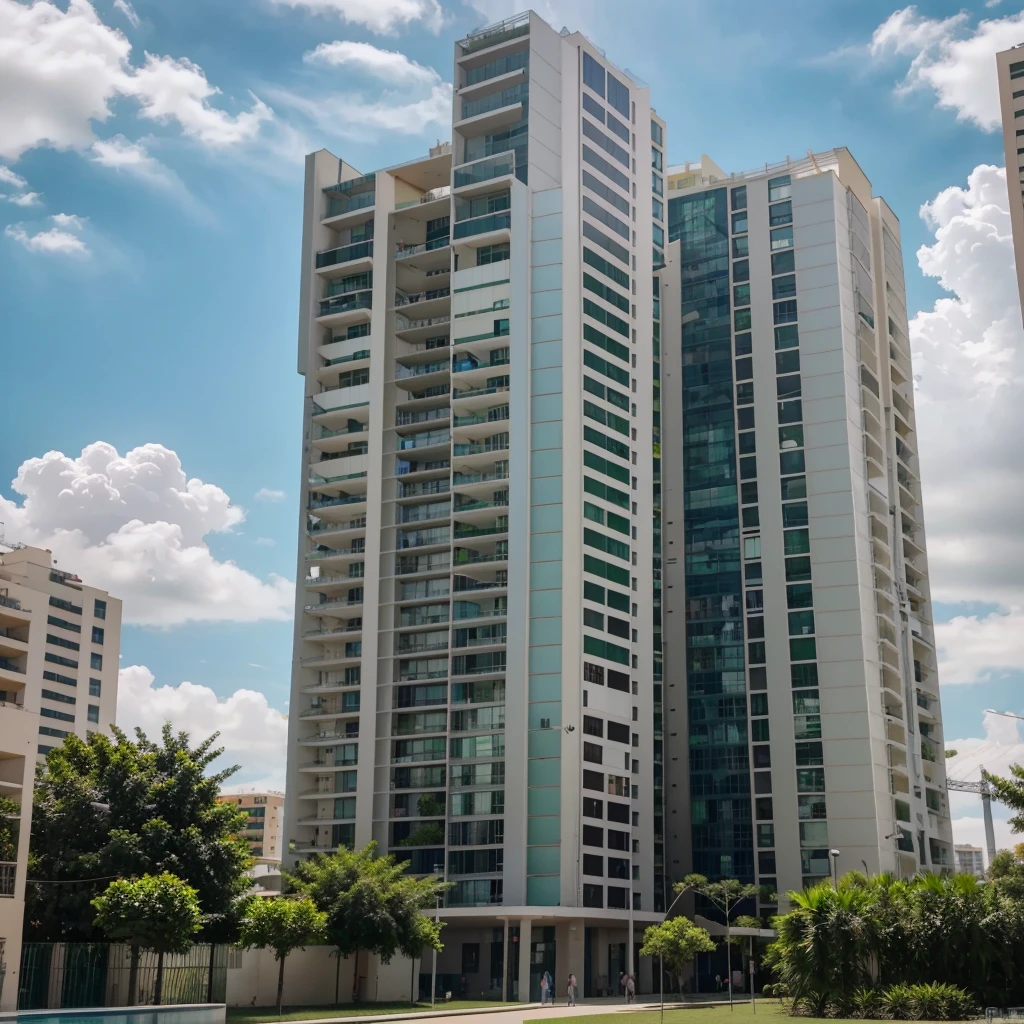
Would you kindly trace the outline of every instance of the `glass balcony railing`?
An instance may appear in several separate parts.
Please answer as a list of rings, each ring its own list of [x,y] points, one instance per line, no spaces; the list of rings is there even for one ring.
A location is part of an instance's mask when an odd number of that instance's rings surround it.
[[[476,100],[463,101],[462,118],[466,119],[500,108],[527,101],[528,97],[529,82],[522,82],[512,87]]]
[[[466,37],[458,43],[461,57],[472,53],[524,35],[529,34],[529,13],[518,14],[499,23]]]
[[[318,269],[369,257],[372,257],[373,240],[368,240],[317,252],[315,265]]]
[[[503,229],[510,229],[511,219],[511,212],[506,210],[498,213],[472,218],[455,224],[453,233],[453,237],[457,239]]]
[[[9,659],[0,657],[0,669],[20,674],[25,674],[26,671],[24,667],[20,667],[14,662]]]
[[[454,172],[454,184],[456,188],[483,182],[515,173],[515,151],[510,151],[481,159],[469,164],[456,168]]]
[[[406,258],[426,252],[447,247],[450,243],[450,236],[443,236],[424,243],[413,244],[397,243],[396,247],[395,258],[397,260]]]
[[[360,292],[358,293],[338,296],[322,300],[319,307],[319,317],[348,311],[363,309],[369,310],[372,306],[372,292]]]
[[[411,366],[406,366],[399,364],[396,369],[395,380],[401,380],[429,374],[439,372],[445,372],[449,370],[449,364],[446,360]]]
[[[450,417],[450,408],[446,408],[422,411],[418,412],[407,412],[399,411],[396,417],[396,425],[401,426],[408,425],[437,420],[448,420]]]
[[[451,318],[449,314],[442,315],[430,318],[415,319],[411,320],[399,313],[396,317],[396,331],[405,331],[423,327],[449,323]]]
[[[395,306],[399,307],[419,302],[446,297],[450,296],[450,288],[431,289],[415,293],[404,293],[396,290],[395,299]]]
[[[375,204],[375,190],[350,196],[328,196],[327,211],[325,215],[325,219],[353,212],[371,207]]]

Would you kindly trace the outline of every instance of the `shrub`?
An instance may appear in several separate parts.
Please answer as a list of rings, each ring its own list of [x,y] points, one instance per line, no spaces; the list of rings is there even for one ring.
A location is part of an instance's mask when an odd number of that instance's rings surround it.
[[[954,985],[943,983],[927,983],[907,986],[916,1007],[918,1019],[935,1021],[964,1020],[976,1014],[977,1010],[974,1000],[970,993]]]
[[[856,1019],[874,1020],[880,1019],[882,1012],[882,1003],[881,994],[878,989],[870,988],[855,993],[851,1009],[851,1016]]]

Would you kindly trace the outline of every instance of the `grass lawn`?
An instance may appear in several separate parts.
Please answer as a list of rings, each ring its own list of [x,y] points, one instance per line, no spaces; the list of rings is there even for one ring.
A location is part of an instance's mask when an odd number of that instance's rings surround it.
[[[746,1002],[736,1001],[731,1011],[727,1002],[711,1007],[680,1007],[678,1003],[665,1005],[664,1024],[783,1024],[792,1020],[796,1024],[816,1018],[791,1018],[783,1009],[780,1000],[758,998],[755,1011],[748,998]],[[548,1019],[543,1024],[612,1024],[608,1014],[597,1014]],[[661,1015],[658,1009],[652,1010],[627,1011],[624,1006],[622,1010],[628,1013],[628,1024],[661,1024]],[[916,1022],[916,1024],[930,1024],[930,1022]],[[829,1024],[839,1024],[833,1020]]]
[[[490,1001],[455,1000],[445,1003],[438,1003],[432,1008],[429,1003],[391,1002],[294,1007],[285,1006],[279,1016],[272,1007],[227,1007],[227,1024],[267,1024],[278,1021],[297,1021],[332,1018],[343,1019],[356,1017],[431,1011],[437,1012],[490,1007],[501,1004]]]

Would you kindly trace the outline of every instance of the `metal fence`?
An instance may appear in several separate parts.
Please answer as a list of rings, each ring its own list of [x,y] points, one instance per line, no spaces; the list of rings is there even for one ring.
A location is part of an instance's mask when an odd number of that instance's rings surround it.
[[[127,1002],[131,961],[131,947],[119,944],[93,943],[25,943],[22,948],[18,1001],[18,1010],[124,1006]],[[168,1005],[225,1001],[228,946],[202,944],[194,946],[184,955],[165,955],[161,1003]],[[137,981],[137,1003],[143,1005],[153,1001],[157,972],[157,953],[143,949],[140,956]]]

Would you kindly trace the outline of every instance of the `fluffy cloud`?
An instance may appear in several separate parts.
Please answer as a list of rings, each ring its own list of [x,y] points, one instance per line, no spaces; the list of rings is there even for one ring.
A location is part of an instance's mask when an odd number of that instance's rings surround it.
[[[283,713],[270,706],[265,696],[254,690],[240,689],[221,700],[211,688],[186,681],[176,685],[156,685],[153,673],[145,666],[133,665],[120,670],[117,709],[117,725],[129,732],[137,726],[151,736],[158,736],[165,722],[170,722],[175,729],[188,732],[196,743],[216,732],[221,733],[217,742],[225,751],[214,767],[219,769],[238,763],[242,770],[232,779],[236,783],[283,789],[285,776],[287,719]]]
[[[39,145],[63,149],[86,149],[94,142],[93,123],[108,120],[113,101],[124,95],[138,101],[141,116],[163,123],[176,122],[185,134],[215,148],[251,140],[273,113],[255,96],[250,109],[232,115],[209,104],[219,90],[209,84],[201,68],[188,60],[148,54],[140,67],[130,64],[131,44],[121,31],[105,24],[88,0],[68,0],[66,12],[47,0],[26,4],[13,0],[0,0],[0,155],[12,159]]]
[[[37,205],[41,205],[41,194],[36,192],[27,192],[21,194],[7,197],[9,203],[23,207],[28,207]]]
[[[184,199],[188,198],[188,191],[177,175],[150,154],[144,145],[129,141],[122,133],[106,139],[98,140],[91,147],[91,160],[102,166],[139,179],[151,185],[177,194]]]
[[[898,88],[902,91],[925,89],[933,91],[939,106],[956,112],[958,120],[971,122],[988,131],[995,131],[1000,125],[997,81],[994,54],[1019,44],[1024,36],[1024,11],[999,19],[981,20],[973,30],[969,26],[969,17],[964,11],[944,19],[925,16],[915,6],[909,6],[891,14],[874,32],[869,48],[870,55],[877,60],[892,58],[910,58],[908,69]]]
[[[320,44],[312,51],[305,54],[303,60],[308,63],[332,66],[345,66],[391,82],[434,83],[440,81],[437,72],[413,61],[400,52],[381,49],[367,43],[352,41],[337,41]]]
[[[0,185],[8,185],[19,189],[23,189],[27,187],[27,181],[22,177],[12,170],[4,165],[0,165]]]
[[[227,533],[244,519],[244,513],[221,488],[186,476],[176,453],[158,444],[147,444],[121,455],[110,445],[99,441],[85,448],[77,459],[55,451],[23,462],[11,487],[24,498],[21,506],[0,496],[0,517],[7,525],[7,537],[51,549],[62,565],[123,599],[125,622],[167,627],[191,621],[234,621],[287,620],[291,615],[294,590],[290,582],[273,574],[265,582],[230,561],[217,561],[204,541],[210,533]]]
[[[444,12],[437,0],[271,0],[275,5],[301,9],[316,14],[337,16],[348,23],[359,24],[376,33],[389,35],[416,22],[436,34],[445,24]]]
[[[5,229],[5,236],[17,242],[30,252],[43,253],[72,254],[82,256],[89,255],[89,249],[83,240],[63,227],[79,228],[81,224],[80,220],[72,215],[58,214],[51,218],[57,226],[31,234],[20,224],[8,225]],[[70,225],[65,219],[76,222]],[[0,497],[0,509],[4,500]]]

